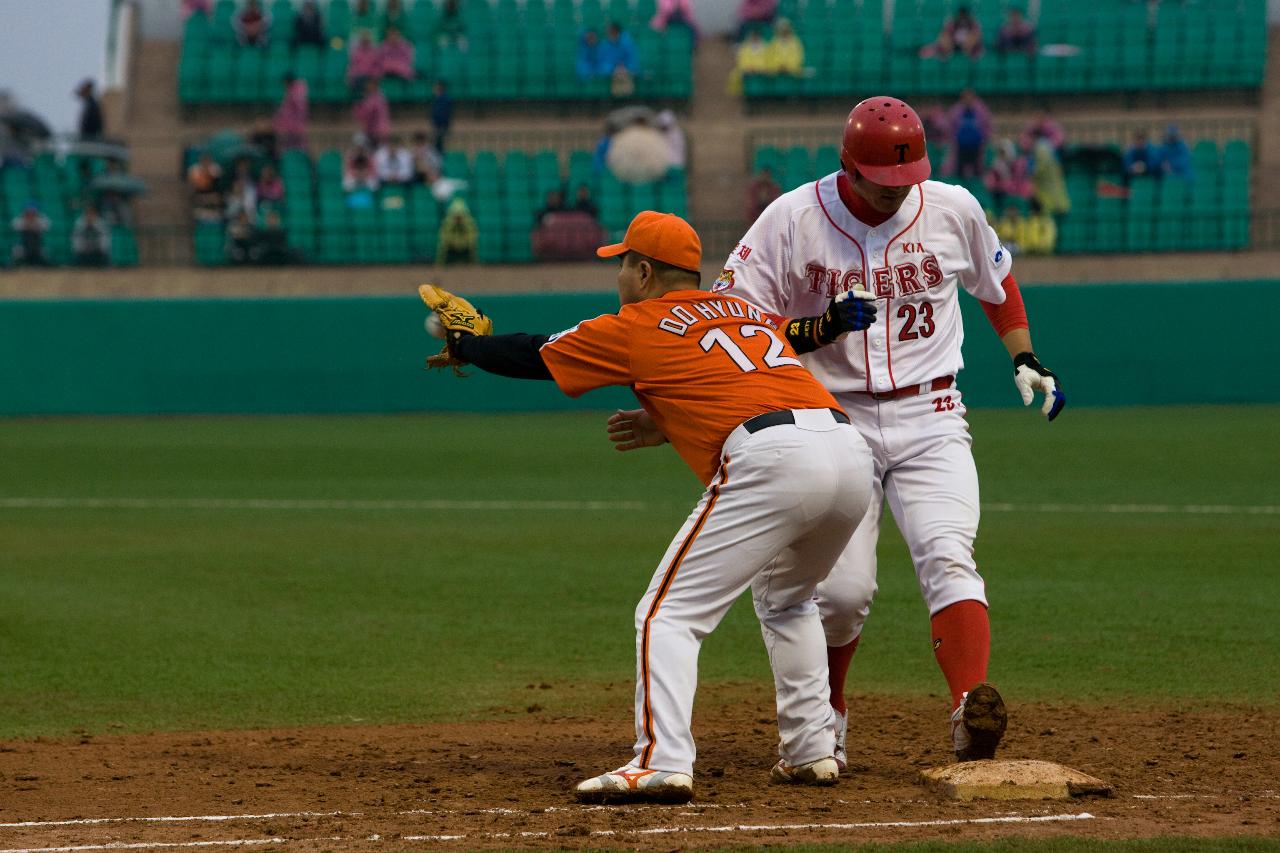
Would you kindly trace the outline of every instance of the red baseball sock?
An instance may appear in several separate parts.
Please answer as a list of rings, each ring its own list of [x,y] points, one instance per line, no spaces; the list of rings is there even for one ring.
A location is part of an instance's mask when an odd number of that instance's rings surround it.
[[[962,702],[962,694],[986,679],[990,648],[990,627],[987,609],[980,601],[966,600],[950,605],[931,618],[933,650],[938,663],[948,683],[955,709]]]
[[[834,709],[842,714],[847,712],[847,706],[844,695],[845,683],[848,671],[859,641],[860,637],[855,637],[852,641],[844,645],[836,647],[828,646],[827,650],[830,686],[831,686],[830,701]]]

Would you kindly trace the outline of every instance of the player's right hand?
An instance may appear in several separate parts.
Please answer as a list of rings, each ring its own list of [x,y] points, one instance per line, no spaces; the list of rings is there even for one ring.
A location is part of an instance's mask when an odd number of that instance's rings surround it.
[[[870,292],[860,289],[855,289],[840,294],[832,300],[824,316],[824,329],[819,333],[832,342],[842,334],[853,331],[864,331],[875,322],[877,313],[876,297]]]
[[[617,410],[607,421],[608,436],[618,451],[628,451],[645,447],[658,446],[668,441],[651,417],[643,408],[634,410]]]

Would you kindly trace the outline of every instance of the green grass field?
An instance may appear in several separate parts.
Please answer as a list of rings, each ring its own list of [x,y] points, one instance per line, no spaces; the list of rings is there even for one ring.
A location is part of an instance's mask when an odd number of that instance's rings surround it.
[[[580,686],[627,682],[634,673],[632,611],[655,565],[701,488],[668,448],[624,455],[610,450],[600,414],[544,415],[8,420],[0,426],[0,738],[105,730],[202,729],[297,724],[436,720],[522,712],[531,681]],[[1278,701],[1275,663],[1280,657],[1280,490],[1275,481],[1280,407],[1216,407],[1070,411],[1051,426],[1028,410],[971,412],[985,511],[977,549],[993,606],[993,673],[1007,690],[1022,698],[1197,703],[1210,697],[1271,706]],[[943,686],[928,645],[927,621],[901,539],[890,529],[880,546],[880,594],[855,666],[856,689],[900,693],[940,692]],[[702,680],[768,680],[767,663],[748,601],[738,603],[703,652]],[[538,694],[549,712],[582,711],[620,694],[568,688]],[[606,508],[564,509],[554,503],[611,502]],[[1184,504],[1235,508],[1217,512],[1184,512]],[[447,501],[435,510],[393,502]]]

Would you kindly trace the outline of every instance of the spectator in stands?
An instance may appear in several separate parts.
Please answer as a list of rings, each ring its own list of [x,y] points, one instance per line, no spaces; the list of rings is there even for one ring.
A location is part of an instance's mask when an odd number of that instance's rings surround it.
[[[114,185],[112,188],[98,191],[96,204],[101,215],[111,224],[129,224],[131,219],[131,210],[128,196]],[[106,166],[105,175],[110,176],[118,176],[121,180],[125,174],[123,163],[116,159],[109,159]]]
[[[387,30],[386,39],[380,47],[380,62],[382,73],[387,76],[396,77],[405,80],[412,80],[415,75],[414,64],[415,50],[413,44],[404,38],[397,28],[392,27]]]
[[[366,83],[371,80],[377,81],[381,78],[383,71],[381,59],[383,54],[373,40],[371,32],[367,29],[360,31],[350,52],[346,75],[347,83],[353,94],[358,96],[366,91]]]
[[[412,182],[414,177],[414,160],[412,154],[399,137],[393,137],[376,149],[373,161],[375,170],[381,183],[385,185],[406,185]]]
[[[323,47],[325,43],[325,35],[322,17],[316,0],[305,0],[294,18],[294,30],[292,42],[295,47],[302,45],[310,45]]]
[[[675,113],[669,109],[665,109],[656,115],[657,128],[663,133],[667,144],[668,162],[671,168],[684,168],[687,160],[687,145],[685,135],[678,123]]]
[[[79,135],[82,140],[96,140],[102,138],[104,131],[104,120],[100,104],[95,94],[94,80],[85,78],[76,89],[75,94],[82,102],[82,106],[79,121]]]
[[[773,40],[768,45],[768,73],[799,77],[804,75],[804,66],[805,56],[803,44],[794,31],[789,19],[781,17],[777,19]]]
[[[543,225],[546,217],[551,214],[564,211],[568,209],[565,204],[564,195],[563,191],[557,188],[548,191],[545,198],[543,207],[538,210],[535,215],[535,224],[539,226]]]
[[[740,95],[743,90],[743,81],[746,77],[754,75],[764,75],[770,72],[770,50],[762,28],[752,28],[737,48],[734,67],[727,82],[727,92],[731,95]]]
[[[594,218],[598,218],[599,214],[598,207],[592,199],[590,188],[586,183],[580,183],[576,193],[575,201],[572,209],[579,212],[586,213]]]
[[[1052,218],[1044,214],[1034,200],[1031,204],[1031,215],[1024,217],[1018,205],[1009,205],[1000,219],[994,226],[1003,244],[1014,254],[1053,254],[1056,242],[1056,224]]]
[[[1049,108],[1044,108],[1038,115],[1024,130],[1020,138],[1021,148],[1026,151],[1033,151],[1037,142],[1041,139],[1047,140],[1055,151],[1060,151],[1065,138],[1065,134],[1061,125],[1053,116]]]
[[[951,147],[942,173],[963,178],[981,178],[984,164],[985,147],[992,131],[992,121],[989,109],[970,87],[963,91],[959,101],[948,111],[947,123],[951,133]]]
[[[443,154],[453,118],[454,107],[453,100],[449,93],[447,82],[439,78],[434,84],[433,89],[434,94],[431,105],[430,120],[434,130],[435,146],[438,153]]]
[[[619,69],[623,69],[634,77],[639,71],[639,58],[635,42],[629,33],[625,32],[618,22],[614,21],[608,24],[604,40],[600,44],[600,67],[603,72],[613,74]]]
[[[11,227],[17,239],[12,249],[12,260],[16,266],[49,266],[49,261],[44,248],[44,237],[51,224],[49,219],[40,210],[35,201],[27,202],[21,214],[12,220]]]
[[[257,205],[258,199],[255,184],[251,178],[237,177],[233,181],[231,187],[226,196],[226,204],[223,217],[229,221],[237,218],[243,214],[247,214],[250,222],[257,221]]]
[[[288,247],[287,236],[279,210],[271,209],[266,212],[260,225],[254,232],[251,256],[258,264],[277,264],[296,263],[302,259]]]
[[[984,177],[984,182],[992,197],[993,207],[997,210],[1005,209],[1005,202],[1010,196],[1025,200],[1030,198],[1034,188],[1029,176],[1029,165],[1026,157],[1019,152],[1015,143],[1010,139],[1003,139],[997,146],[997,154]]]
[[[270,13],[263,9],[260,0],[246,0],[244,7],[232,17],[232,24],[238,41],[241,46],[264,46],[269,42],[271,19]]]
[[[260,151],[272,162],[277,162],[279,158],[279,137],[275,130],[272,120],[265,118],[259,118],[254,121],[247,139],[248,143]]]
[[[737,15],[739,24],[735,40],[741,42],[750,32],[768,28],[772,23],[777,14],[778,6],[778,0],[742,0]]]
[[[672,24],[685,26],[692,31],[696,39],[701,35],[696,20],[691,0],[658,0],[656,13],[650,21],[650,27],[659,32],[663,32]]]
[[[596,78],[600,75],[601,63],[601,51],[599,35],[594,28],[586,28],[580,34],[575,57],[575,70],[581,80],[588,81]]]
[[[181,15],[184,21],[193,15],[198,13],[207,18],[211,16],[213,11],[213,4],[212,0],[182,0]]]
[[[447,48],[451,44],[455,45],[461,52],[466,52],[468,48],[468,41],[466,32],[465,21],[461,12],[461,0],[445,0],[435,25],[434,36],[441,49]]]
[[[404,7],[402,0],[388,0],[383,14],[382,31],[384,35],[394,28],[403,34],[409,33],[410,18]]]
[[[226,232],[226,240],[225,253],[229,262],[236,264],[250,263],[254,237],[254,227],[253,222],[247,211],[241,210],[231,217]]]
[[[374,195],[380,187],[380,182],[367,149],[363,145],[359,145],[348,154],[344,164],[343,183],[347,206],[351,208],[372,208],[375,199]]]
[[[1070,211],[1070,202],[1062,166],[1056,152],[1046,140],[1040,139],[1033,150],[1032,177],[1034,189],[1033,194],[1033,201],[1047,216],[1056,217],[1064,215]]]
[[[391,132],[391,120],[389,102],[380,87],[379,81],[375,79],[367,79],[365,83],[364,97],[354,108],[355,119],[361,131],[374,146],[379,145],[388,138]]]
[[[207,151],[200,155],[198,160],[188,169],[187,178],[188,187],[192,193],[193,211],[197,221],[221,221],[223,202],[220,190],[222,175],[222,170]]]
[[[1148,134],[1144,131],[1140,131],[1135,134],[1134,143],[1125,151],[1122,160],[1126,181],[1139,177],[1161,177],[1163,172],[1163,164],[1160,149],[1149,140]]]
[[[285,75],[285,93],[273,119],[273,126],[278,136],[280,147],[285,150],[306,148],[309,113],[309,94],[307,81],[290,73]]]
[[[414,172],[414,182],[431,186],[441,177],[442,158],[438,148],[429,142],[427,134],[419,130],[413,137],[413,145],[411,149]]]
[[[923,57],[937,57],[948,59],[957,52],[972,59],[980,56],[983,51],[983,35],[981,26],[971,13],[967,6],[960,6],[952,17],[946,20],[935,42],[922,48],[919,54]]]
[[[108,265],[111,246],[111,229],[109,224],[100,216],[96,207],[90,203],[82,211],[73,226],[71,241],[75,263],[79,266],[101,267]]]
[[[478,239],[478,227],[464,199],[456,196],[450,201],[444,218],[439,229],[438,240],[437,265],[476,262]]]
[[[1160,153],[1162,169],[1166,174],[1186,180],[1191,180],[1194,176],[1192,154],[1190,147],[1186,141],[1181,135],[1177,125],[1168,125]]]
[[[265,164],[262,168],[256,183],[256,192],[258,201],[264,205],[269,204],[273,207],[277,207],[283,203],[285,195],[285,187],[279,174],[273,165]]]
[[[747,187],[747,222],[755,222],[772,202],[782,194],[782,189],[775,179],[770,167],[764,165],[757,174],[752,178]]]
[[[366,32],[374,33],[378,32],[381,21],[374,3],[369,0],[356,0],[350,14],[351,33]]]
[[[1023,53],[1034,57],[1037,51],[1037,34],[1035,25],[1024,17],[1023,10],[1014,6],[1008,9],[1005,21],[1001,25],[998,32],[996,48],[999,53]]]

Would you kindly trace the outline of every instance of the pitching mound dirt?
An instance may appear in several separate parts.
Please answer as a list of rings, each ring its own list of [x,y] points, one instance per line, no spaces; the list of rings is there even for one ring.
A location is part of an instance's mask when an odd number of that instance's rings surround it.
[[[620,765],[629,757],[632,728],[629,705],[613,708],[603,719],[555,718],[536,712],[493,722],[81,737],[0,743],[0,849],[129,845],[274,846],[287,840],[289,850],[413,850],[531,847],[676,847],[812,841],[879,841],[1069,835],[1108,837],[1274,835],[1280,832],[1280,710],[1237,708],[1201,712],[1019,704],[1010,696],[1010,727],[998,759],[1038,759],[1065,764],[1115,784],[1112,799],[1016,802],[949,800],[918,785],[920,769],[943,764],[947,755],[946,699],[860,696],[851,707],[849,771],[835,788],[811,789],[767,784],[776,749],[774,710],[765,686],[704,689],[694,723],[700,749],[693,802],[686,806],[587,807],[574,804],[569,788],[580,779]]]

